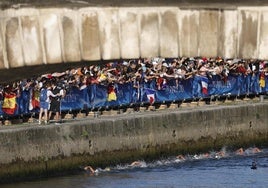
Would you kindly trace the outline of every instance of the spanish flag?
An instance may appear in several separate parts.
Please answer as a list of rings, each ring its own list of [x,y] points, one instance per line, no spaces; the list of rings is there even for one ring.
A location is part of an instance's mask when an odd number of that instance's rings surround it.
[[[4,100],[2,105],[2,109],[4,113],[11,115],[13,115],[15,112],[17,107],[16,100],[16,94],[10,93],[5,93],[4,96]]]

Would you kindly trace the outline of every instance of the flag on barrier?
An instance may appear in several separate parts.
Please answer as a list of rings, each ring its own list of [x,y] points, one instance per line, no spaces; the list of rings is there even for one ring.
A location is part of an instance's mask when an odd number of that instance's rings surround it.
[[[208,95],[208,78],[204,76],[201,76],[201,81],[202,93],[206,95]]]
[[[12,93],[5,93],[4,96],[4,98],[2,106],[2,111],[7,114],[12,115],[15,113],[17,106],[16,99],[16,95]]]
[[[107,100],[110,101],[116,101],[117,100],[116,89],[114,85],[113,84],[109,84],[108,87],[108,96]]]
[[[150,104],[153,104],[155,101],[155,90],[147,88],[145,88],[145,93],[147,97],[147,99],[148,99]]]

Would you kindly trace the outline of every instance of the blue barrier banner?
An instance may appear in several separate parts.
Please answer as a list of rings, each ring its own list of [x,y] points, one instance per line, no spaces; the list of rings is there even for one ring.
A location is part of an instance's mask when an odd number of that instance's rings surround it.
[[[117,108],[123,105],[146,103],[150,103],[154,102],[159,103],[185,100],[208,97],[218,95],[216,96],[237,95],[235,96],[243,95],[265,93],[268,91],[268,78],[266,75],[262,80],[262,87],[260,87],[259,79],[260,75],[258,74],[251,75],[229,75],[227,79],[225,79],[218,75],[212,75],[204,79],[202,76],[195,76],[186,80],[174,79],[166,79],[160,88],[156,80],[146,81],[141,82],[118,84],[120,83],[114,83],[107,85],[97,84],[93,84],[83,88],[73,87],[68,90],[65,97],[61,100],[61,110],[65,111],[82,110],[102,108]],[[39,112],[38,103],[38,93],[32,89],[21,91],[20,96],[16,96],[16,109],[11,110],[7,108],[7,101],[3,100],[0,106],[0,116],[10,116],[27,114]]]

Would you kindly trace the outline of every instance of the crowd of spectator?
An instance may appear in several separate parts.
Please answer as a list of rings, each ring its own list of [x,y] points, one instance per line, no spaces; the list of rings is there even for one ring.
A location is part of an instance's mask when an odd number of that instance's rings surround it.
[[[21,91],[31,89],[29,88],[37,89],[45,82],[52,80],[56,80],[60,86],[65,87],[67,90],[71,87],[82,87],[91,84],[108,84],[112,82],[123,83],[141,81],[147,81],[153,79],[157,79],[159,84],[170,78],[181,79],[187,79],[196,75],[208,76],[209,77],[213,75],[219,75],[224,82],[229,74],[235,75],[239,74],[246,75],[260,73],[266,74],[268,71],[268,63],[267,61],[252,59],[249,60],[237,59],[209,58],[211,59],[201,57],[191,58],[183,58],[166,59],[162,58],[152,58],[125,60],[115,61],[104,64],[86,66],[67,70],[63,72],[57,72],[40,75],[38,78],[26,79],[16,82],[10,84],[10,83],[1,86],[1,94],[5,91],[11,91],[15,92],[19,95]]]
[[[1,102],[5,96],[5,93],[12,93],[17,96],[21,96],[23,92],[30,92],[34,95],[38,95],[38,92],[45,83],[52,81],[56,82],[59,87],[63,88],[68,92],[71,87],[83,88],[91,84],[100,84],[109,86],[110,83],[123,83],[132,82],[134,87],[139,87],[141,83],[155,79],[156,88],[159,89],[168,82],[169,79],[174,79],[178,80],[188,79],[197,75],[204,76],[209,78],[215,75],[219,75],[223,82],[227,82],[228,75],[257,75],[260,77],[265,77],[268,73],[268,62],[263,60],[253,59],[225,59],[220,57],[214,58],[197,57],[193,58],[179,57],[181,58],[152,58],[136,59],[113,61],[106,63],[100,63],[97,65],[90,65],[77,68],[69,69],[63,72],[57,72],[44,74],[35,78],[25,79],[12,83],[8,83],[0,87],[0,98]],[[20,104],[25,105],[29,105],[23,103]],[[23,100],[30,100],[28,99],[20,99]]]

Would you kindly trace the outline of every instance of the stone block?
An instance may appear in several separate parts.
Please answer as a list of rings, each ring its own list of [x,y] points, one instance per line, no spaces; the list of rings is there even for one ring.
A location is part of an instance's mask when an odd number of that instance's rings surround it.
[[[120,29],[121,49],[121,58],[126,59],[140,58],[139,40],[139,36],[138,17],[138,9],[134,8],[126,8],[124,9],[120,9],[118,13],[118,14],[120,21]]]
[[[238,57],[246,59],[255,58],[257,58],[258,52],[258,27],[259,11],[257,10],[248,10],[241,9],[243,10],[239,10],[238,21],[238,27],[239,25],[238,32],[238,42],[239,40],[238,47]]]
[[[101,59],[101,54],[100,37],[99,26],[98,15],[96,10],[88,9],[82,9],[81,12],[81,47],[82,52],[81,52],[83,61],[84,60],[97,60]]]
[[[86,114],[81,112],[79,112],[76,116],[76,118],[85,118],[86,116]]]
[[[185,107],[189,107],[191,105],[189,103],[183,102],[180,104],[180,107],[184,108]]]
[[[68,114],[64,115],[64,119],[71,120],[69,119],[73,119],[73,114],[67,113]]]
[[[198,106],[204,106],[206,104],[205,101],[198,101]]]
[[[147,110],[148,111],[154,111],[155,110],[155,106],[150,105]]]
[[[62,43],[63,50],[62,50],[64,57],[63,55],[63,60],[66,62],[76,62],[81,61],[80,44],[80,40],[78,28],[77,13],[77,11],[71,11],[67,13],[66,13],[61,17],[62,33],[63,38],[62,41],[63,45]]]
[[[171,103],[169,107],[169,109],[177,109],[178,108],[178,104],[174,103]]]
[[[159,110],[163,110],[167,109],[167,105],[165,104],[161,104],[158,109]]]
[[[102,8],[98,10],[98,14],[99,28],[100,34],[101,52],[102,58],[105,60],[116,59],[120,59],[120,48],[119,27],[120,23],[118,17],[118,12],[116,8]]]
[[[192,107],[194,107],[198,106],[198,102],[193,101],[193,102],[190,103],[191,108]]]
[[[179,48],[178,41],[178,29],[179,29],[177,16],[178,14],[178,9],[176,8],[164,8],[158,12],[160,12],[160,24],[159,28],[160,42],[160,57],[178,57]]]
[[[139,111],[143,112],[147,110],[147,107],[139,107]]]
[[[43,54],[41,42],[40,31],[38,16],[22,16],[21,19],[22,45],[23,49],[22,49],[24,57],[25,65],[39,65],[43,64]]]
[[[140,56],[144,58],[152,57],[156,57],[159,56],[159,22],[158,11],[154,9],[142,9],[138,12],[140,12],[140,24],[139,22],[140,28],[140,34],[139,32],[140,40]]]
[[[46,55],[45,57],[46,63],[51,64],[60,63],[63,61],[62,57],[62,53],[60,29],[59,24],[58,17],[57,13],[52,13],[48,14],[45,14],[40,16],[41,23],[42,23],[41,27],[41,31],[43,35],[43,40],[44,50]]]
[[[8,126],[13,124],[11,122],[10,120],[5,120],[4,123],[4,125]]]
[[[198,52],[198,42],[199,20],[199,11],[195,10],[180,10],[179,15],[179,28],[180,50],[180,56],[193,57],[197,56]]]
[[[125,112],[126,113],[133,113],[134,111],[134,109],[132,108],[127,108]]]
[[[15,17],[5,20],[5,26],[4,24],[5,30],[5,36],[6,46],[7,60],[9,64],[9,67],[13,68],[20,67],[24,66],[24,61],[22,48],[20,30],[19,21],[18,17]]]
[[[219,11],[217,10],[201,10],[199,13],[199,33],[198,31],[199,42],[198,46],[199,50],[199,56],[210,57],[216,57],[218,54],[218,36],[219,30],[218,32],[219,18]]]
[[[28,123],[34,123],[34,121],[35,119],[31,117],[31,118],[28,119]]]

